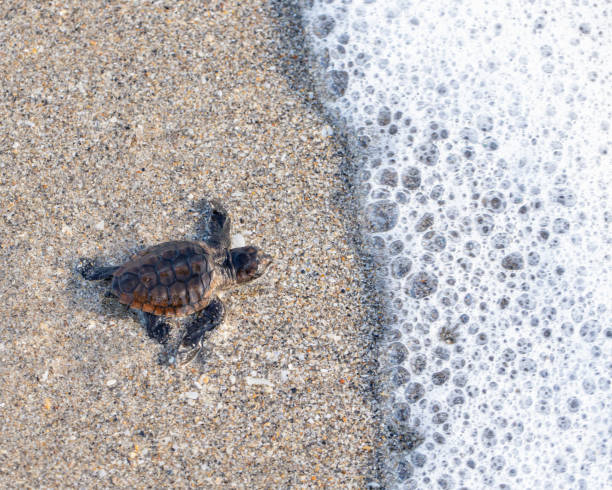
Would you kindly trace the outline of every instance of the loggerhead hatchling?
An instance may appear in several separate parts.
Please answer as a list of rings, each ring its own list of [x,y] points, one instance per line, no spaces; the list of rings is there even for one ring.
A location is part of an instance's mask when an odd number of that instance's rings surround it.
[[[177,350],[177,363],[183,365],[195,358],[202,347],[205,334],[218,326],[223,321],[224,307],[216,294],[232,286],[249,282],[261,276],[272,261],[272,257],[253,246],[248,246],[230,249],[230,220],[224,208],[217,201],[210,202],[210,216],[208,224],[208,236],[205,241],[170,241],[150,247],[138,253],[122,266],[95,267],[93,261],[82,258],[77,269],[86,280],[103,280],[112,279],[110,294],[117,297],[121,303],[141,312],[148,335],[163,344],[167,341],[170,327],[163,317],[182,317],[194,314],[194,318],[188,325]]]

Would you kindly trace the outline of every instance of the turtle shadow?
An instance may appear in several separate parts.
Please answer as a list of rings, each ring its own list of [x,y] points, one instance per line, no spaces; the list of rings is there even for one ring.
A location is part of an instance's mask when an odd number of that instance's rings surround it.
[[[203,198],[197,201],[188,211],[196,216],[196,221],[193,228],[194,230],[195,238],[199,240],[205,240],[209,233],[209,226],[207,219],[210,215],[211,206],[208,199]]]
[[[195,224],[193,227],[193,239],[201,241],[208,241],[212,233],[211,227],[213,212],[215,208],[220,208],[229,217],[225,208],[218,199],[211,197],[198,199],[194,204],[194,205],[187,209],[187,213],[195,217]]]
[[[120,317],[125,318],[133,315],[129,308],[119,303],[115,297],[110,294],[110,281],[91,281],[84,278],[78,269],[80,258],[76,263],[72,264],[70,277],[67,281],[64,292],[71,297],[71,306],[106,316]],[[103,262],[96,259],[94,263],[98,264]],[[94,298],[98,298],[97,302]]]
[[[177,368],[184,367],[177,363],[177,354],[180,343],[180,339],[184,331],[184,325],[181,325],[175,329],[175,333],[178,333],[178,340],[169,341],[163,344],[157,356],[157,364],[161,366]],[[197,365],[200,368],[205,368],[209,363],[214,351],[211,347],[204,345],[196,355],[196,356],[184,365],[193,367]]]

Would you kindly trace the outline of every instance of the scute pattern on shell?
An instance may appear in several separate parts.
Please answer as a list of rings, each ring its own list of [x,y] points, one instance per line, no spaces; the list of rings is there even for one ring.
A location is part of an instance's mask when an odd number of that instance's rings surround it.
[[[211,260],[209,252],[198,243],[186,241],[173,241],[148,248],[139,253],[114,273],[111,291],[118,297],[120,302],[134,308],[157,315],[174,316],[185,316],[200,310],[207,306],[210,300],[210,288],[212,276]]]

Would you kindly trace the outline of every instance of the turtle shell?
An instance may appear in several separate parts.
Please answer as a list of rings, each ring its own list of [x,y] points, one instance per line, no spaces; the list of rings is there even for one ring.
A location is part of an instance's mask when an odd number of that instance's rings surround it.
[[[144,250],[136,255],[114,273],[111,290],[119,299],[121,303],[156,315],[175,316],[185,316],[205,308],[210,301],[214,276],[211,253],[201,243],[188,241],[171,241],[154,246]]]

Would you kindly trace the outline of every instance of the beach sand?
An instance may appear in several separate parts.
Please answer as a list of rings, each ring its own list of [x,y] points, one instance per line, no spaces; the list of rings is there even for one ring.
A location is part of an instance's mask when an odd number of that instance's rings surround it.
[[[367,275],[358,255],[347,180],[342,171],[342,153],[320,113],[306,101],[313,96],[292,84],[286,67],[304,62],[297,53],[281,59],[284,23],[275,18],[279,11],[252,0],[244,2],[156,2],[126,5],[97,2],[6,2],[1,6],[0,183],[0,442],[0,486],[7,487],[316,487],[361,487],[374,472],[378,435],[371,389],[371,333],[376,327],[365,306]],[[226,295],[227,321],[209,336],[203,356],[182,370],[159,363],[163,348],[147,337],[135,314],[105,296],[105,284],[84,281],[74,271],[79,257],[96,257],[101,263],[118,264],[140,248],[167,240],[197,237],[199,200],[213,197],[223,201],[233,218],[234,233],[276,256],[275,267],[257,282]]]

